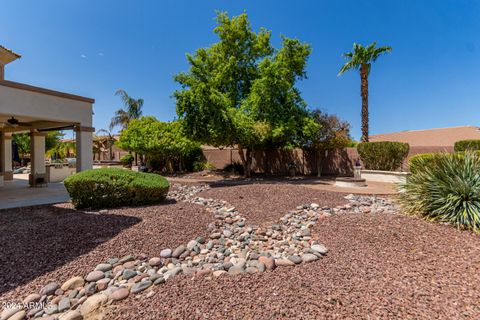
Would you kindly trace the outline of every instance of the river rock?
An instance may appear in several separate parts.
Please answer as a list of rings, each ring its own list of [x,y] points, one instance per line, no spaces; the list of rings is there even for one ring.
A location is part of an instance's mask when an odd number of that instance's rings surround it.
[[[170,258],[172,254],[172,250],[168,248],[167,249],[163,249],[160,253],[160,256],[163,258]]]
[[[143,281],[136,283],[132,286],[131,291],[133,293],[138,293],[148,288],[152,285],[152,282],[149,280],[145,281]]]
[[[83,278],[79,276],[78,276],[71,278],[62,284],[61,289],[64,291],[66,291],[80,287],[84,287],[83,286],[85,282]]]
[[[177,258],[183,253],[185,252],[186,248],[182,245],[181,245],[175,249],[172,254],[172,257]]]
[[[52,282],[43,287],[40,291],[40,295],[44,295],[48,296],[54,294],[56,290],[60,287],[58,283]]]
[[[103,278],[104,278],[104,272],[103,272],[99,270],[95,270],[97,271],[93,271],[88,274],[85,279],[88,282],[95,282]]]
[[[325,254],[329,251],[328,250],[324,245],[320,244],[315,244],[310,247],[310,248],[315,251],[321,254]]]
[[[87,299],[85,301],[80,307],[80,312],[84,317],[88,315],[94,311],[107,302],[108,298],[105,294],[100,293],[91,296]]]

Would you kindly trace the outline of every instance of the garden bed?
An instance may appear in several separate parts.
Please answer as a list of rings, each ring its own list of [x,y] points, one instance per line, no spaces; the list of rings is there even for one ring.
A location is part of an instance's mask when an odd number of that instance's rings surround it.
[[[370,181],[378,182],[399,183],[406,183],[406,180],[409,174],[408,172],[396,172],[392,171],[372,170],[361,170],[361,177],[365,179],[367,182]]]

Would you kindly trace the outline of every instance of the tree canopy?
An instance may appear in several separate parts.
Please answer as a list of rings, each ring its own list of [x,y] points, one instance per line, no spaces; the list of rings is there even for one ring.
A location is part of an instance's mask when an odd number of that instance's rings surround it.
[[[309,45],[302,43],[298,40],[282,37],[282,46],[278,49],[273,48],[270,42],[271,32],[263,28],[257,33],[253,31],[246,13],[231,18],[225,13],[217,13],[217,25],[214,31],[220,40],[209,47],[199,49],[193,54],[186,55],[190,67],[189,71],[177,74],[175,79],[182,87],[173,94],[176,99],[177,113],[185,128],[186,133],[202,143],[218,146],[238,146],[247,177],[250,173],[251,151],[258,148],[271,147],[292,147],[299,145],[317,129],[317,125],[309,115],[299,90],[295,86],[297,81],[306,78],[305,69],[311,50]]]
[[[158,121],[155,117],[149,116],[138,119],[132,120],[127,128],[121,132],[117,145],[122,149],[152,156],[168,158],[180,158],[193,151],[199,149],[200,144],[188,138],[184,133],[183,127],[180,121],[166,122]]]

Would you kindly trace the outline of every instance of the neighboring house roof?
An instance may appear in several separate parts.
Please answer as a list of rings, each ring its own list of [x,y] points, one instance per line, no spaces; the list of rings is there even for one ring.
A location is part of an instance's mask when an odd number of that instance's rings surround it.
[[[480,140],[480,128],[476,126],[457,126],[459,127],[439,128],[420,130],[415,130],[390,133],[373,135],[369,137],[371,142],[382,141],[393,141],[409,143],[410,146],[453,146],[456,141],[463,140],[477,139]]]
[[[16,53],[11,50],[0,45],[0,64],[2,64],[4,65],[9,63],[21,57],[20,55]]]

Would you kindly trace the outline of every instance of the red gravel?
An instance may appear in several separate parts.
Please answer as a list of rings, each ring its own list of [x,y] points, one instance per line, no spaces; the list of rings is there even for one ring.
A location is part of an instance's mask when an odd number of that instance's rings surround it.
[[[157,294],[147,299],[143,293],[107,308],[106,319],[280,319],[366,319],[480,319],[480,245],[478,236],[446,226],[400,215],[345,214],[323,219],[313,230],[330,250],[327,256],[316,262],[254,275],[229,276],[212,279],[181,276],[153,289]],[[33,209],[0,211],[0,237],[16,248],[0,254],[2,269],[0,284],[11,281],[12,274],[22,274],[27,270],[35,270],[36,262],[43,253],[50,257],[50,262],[56,270],[45,274],[45,265],[22,281],[31,283],[16,288],[1,297],[23,297],[49,280],[64,281],[68,276],[91,270],[96,264],[113,255],[132,253],[158,254],[160,249],[185,242],[201,234],[209,220],[200,207],[183,204],[170,204],[140,209],[119,209],[100,216],[80,215],[67,210],[44,207],[38,213]],[[214,198],[222,198],[236,206],[251,221],[263,221],[274,214],[281,216],[290,209],[302,203],[316,202],[322,205],[342,201],[338,194],[330,194],[295,186],[262,184],[256,185],[216,188],[202,194]],[[27,237],[29,228],[38,229],[35,225],[43,221],[53,232],[41,231],[32,241]],[[27,247],[37,241],[44,243],[49,248],[37,254],[33,248]],[[105,243],[95,244],[97,237],[106,237]],[[84,251],[75,249],[75,242],[80,242]],[[25,222],[16,222],[17,217],[25,217]],[[68,232],[60,231],[66,227],[70,228]],[[4,263],[11,260],[16,265]]]
[[[218,187],[212,187],[212,189],[200,193],[199,196],[224,200],[235,206],[242,215],[247,218],[247,223],[255,225],[266,225],[275,223],[290,210],[294,209],[297,205],[316,203],[325,206],[335,207],[346,203],[345,195],[340,193],[327,192],[290,184],[291,185],[276,183],[258,183],[258,184],[222,186],[220,183]]]
[[[168,203],[163,205],[135,208],[125,208],[110,210],[105,214],[88,214],[72,209],[70,205],[44,206],[0,210],[0,241],[2,248],[0,255],[0,302],[22,298],[30,293],[37,292],[39,288],[51,281],[62,282],[73,276],[86,274],[98,264],[111,257],[117,256],[145,254],[158,257],[161,250],[168,247],[173,248],[200,235],[207,236],[206,225],[214,220],[212,216],[200,206],[184,203]]]
[[[234,277],[227,276],[213,279],[182,276],[155,289],[156,295],[150,298],[129,298],[123,303],[112,306],[108,311],[107,319],[309,319],[478,319],[480,315],[480,271],[480,243],[477,235],[441,225],[401,215],[348,214],[333,216],[323,220],[314,230],[322,241],[330,250],[327,256],[316,262],[254,275],[246,274]],[[255,197],[251,189],[259,190],[265,186],[246,186],[212,190],[205,193],[213,197],[218,191],[225,199],[230,192],[232,203],[236,195],[250,194],[250,206],[258,199],[257,205],[267,211],[264,196]],[[277,209],[286,198],[296,195],[291,187],[280,187],[275,195]]]

